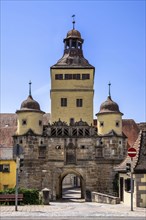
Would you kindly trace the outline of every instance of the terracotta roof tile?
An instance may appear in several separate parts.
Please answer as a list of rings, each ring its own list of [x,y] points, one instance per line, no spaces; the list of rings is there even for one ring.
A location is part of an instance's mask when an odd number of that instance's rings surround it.
[[[123,119],[122,122],[122,128],[123,132],[128,138],[128,140],[127,141],[129,146],[133,146],[133,145],[135,142],[138,136],[140,130],[137,125],[133,119]]]
[[[146,173],[146,131],[140,131],[138,137],[133,146],[133,148],[135,148],[137,152],[136,156],[133,159],[133,165],[134,171],[144,171],[144,169]],[[127,155],[124,161],[119,165],[115,167],[115,171],[124,172],[122,171],[126,172],[126,163],[130,163],[131,162],[131,158]]]

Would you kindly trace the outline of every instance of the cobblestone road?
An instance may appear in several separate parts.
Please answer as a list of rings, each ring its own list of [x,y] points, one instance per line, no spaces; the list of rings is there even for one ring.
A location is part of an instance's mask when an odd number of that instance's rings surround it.
[[[140,216],[142,217],[146,217],[146,209],[144,208],[134,208],[134,211],[130,211],[130,207],[122,204],[113,205],[107,204],[94,203],[84,202],[51,202],[50,205],[44,205],[18,206],[18,210],[19,211],[15,212],[15,206],[1,206],[0,209],[0,213],[1,217],[4,216],[12,216],[10,217],[17,216],[34,216],[39,217],[37,216],[59,217],[63,217],[61,216],[68,217],[77,217],[75,216],[82,217],[87,217],[92,216],[90,217],[99,216],[107,216],[111,217],[118,216],[131,216],[136,217]]]

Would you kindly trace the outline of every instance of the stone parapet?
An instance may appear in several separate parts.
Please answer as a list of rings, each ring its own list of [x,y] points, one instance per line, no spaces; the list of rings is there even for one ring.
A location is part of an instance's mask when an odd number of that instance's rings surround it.
[[[96,192],[91,192],[92,202],[102,203],[111,204],[120,204],[120,198],[118,197],[116,197],[109,195]]]

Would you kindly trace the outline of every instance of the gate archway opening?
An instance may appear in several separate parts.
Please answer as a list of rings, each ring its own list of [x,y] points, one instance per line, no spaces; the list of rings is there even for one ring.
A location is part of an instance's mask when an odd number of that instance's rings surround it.
[[[81,197],[81,184],[80,177],[74,174],[69,174],[65,176],[62,182],[62,198],[65,199],[80,199]]]
[[[67,171],[69,172],[64,172],[64,173],[60,175],[59,180],[59,190],[58,195],[60,199],[71,199],[69,200],[76,199],[84,199],[85,197],[85,182],[83,178],[78,172],[74,171]]]

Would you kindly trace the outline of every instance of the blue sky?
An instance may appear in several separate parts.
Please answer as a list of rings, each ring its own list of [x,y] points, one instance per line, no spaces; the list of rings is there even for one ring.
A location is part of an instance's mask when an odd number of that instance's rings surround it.
[[[111,82],[111,95],[113,100],[119,104],[120,111],[124,113],[123,118],[133,119],[137,122],[146,121],[145,94],[145,86],[146,80],[145,76],[146,68],[145,61],[146,57],[145,27],[146,29],[145,18],[145,1],[141,0],[125,1],[120,0],[110,1],[62,1],[24,0],[26,1],[1,0],[1,113],[13,113],[20,108],[21,102],[27,98],[28,94],[28,81],[32,80],[32,92],[33,98],[39,102],[42,110],[46,112],[50,112],[50,66],[54,65],[62,56],[64,47],[63,40],[66,36],[67,32],[72,29],[72,14],[76,15],[76,21],[75,28],[79,30],[84,40],[83,48],[84,56],[95,68],[95,76],[94,87],[95,91],[94,100],[94,116],[99,110],[100,104],[105,101],[108,95],[108,83]]]

